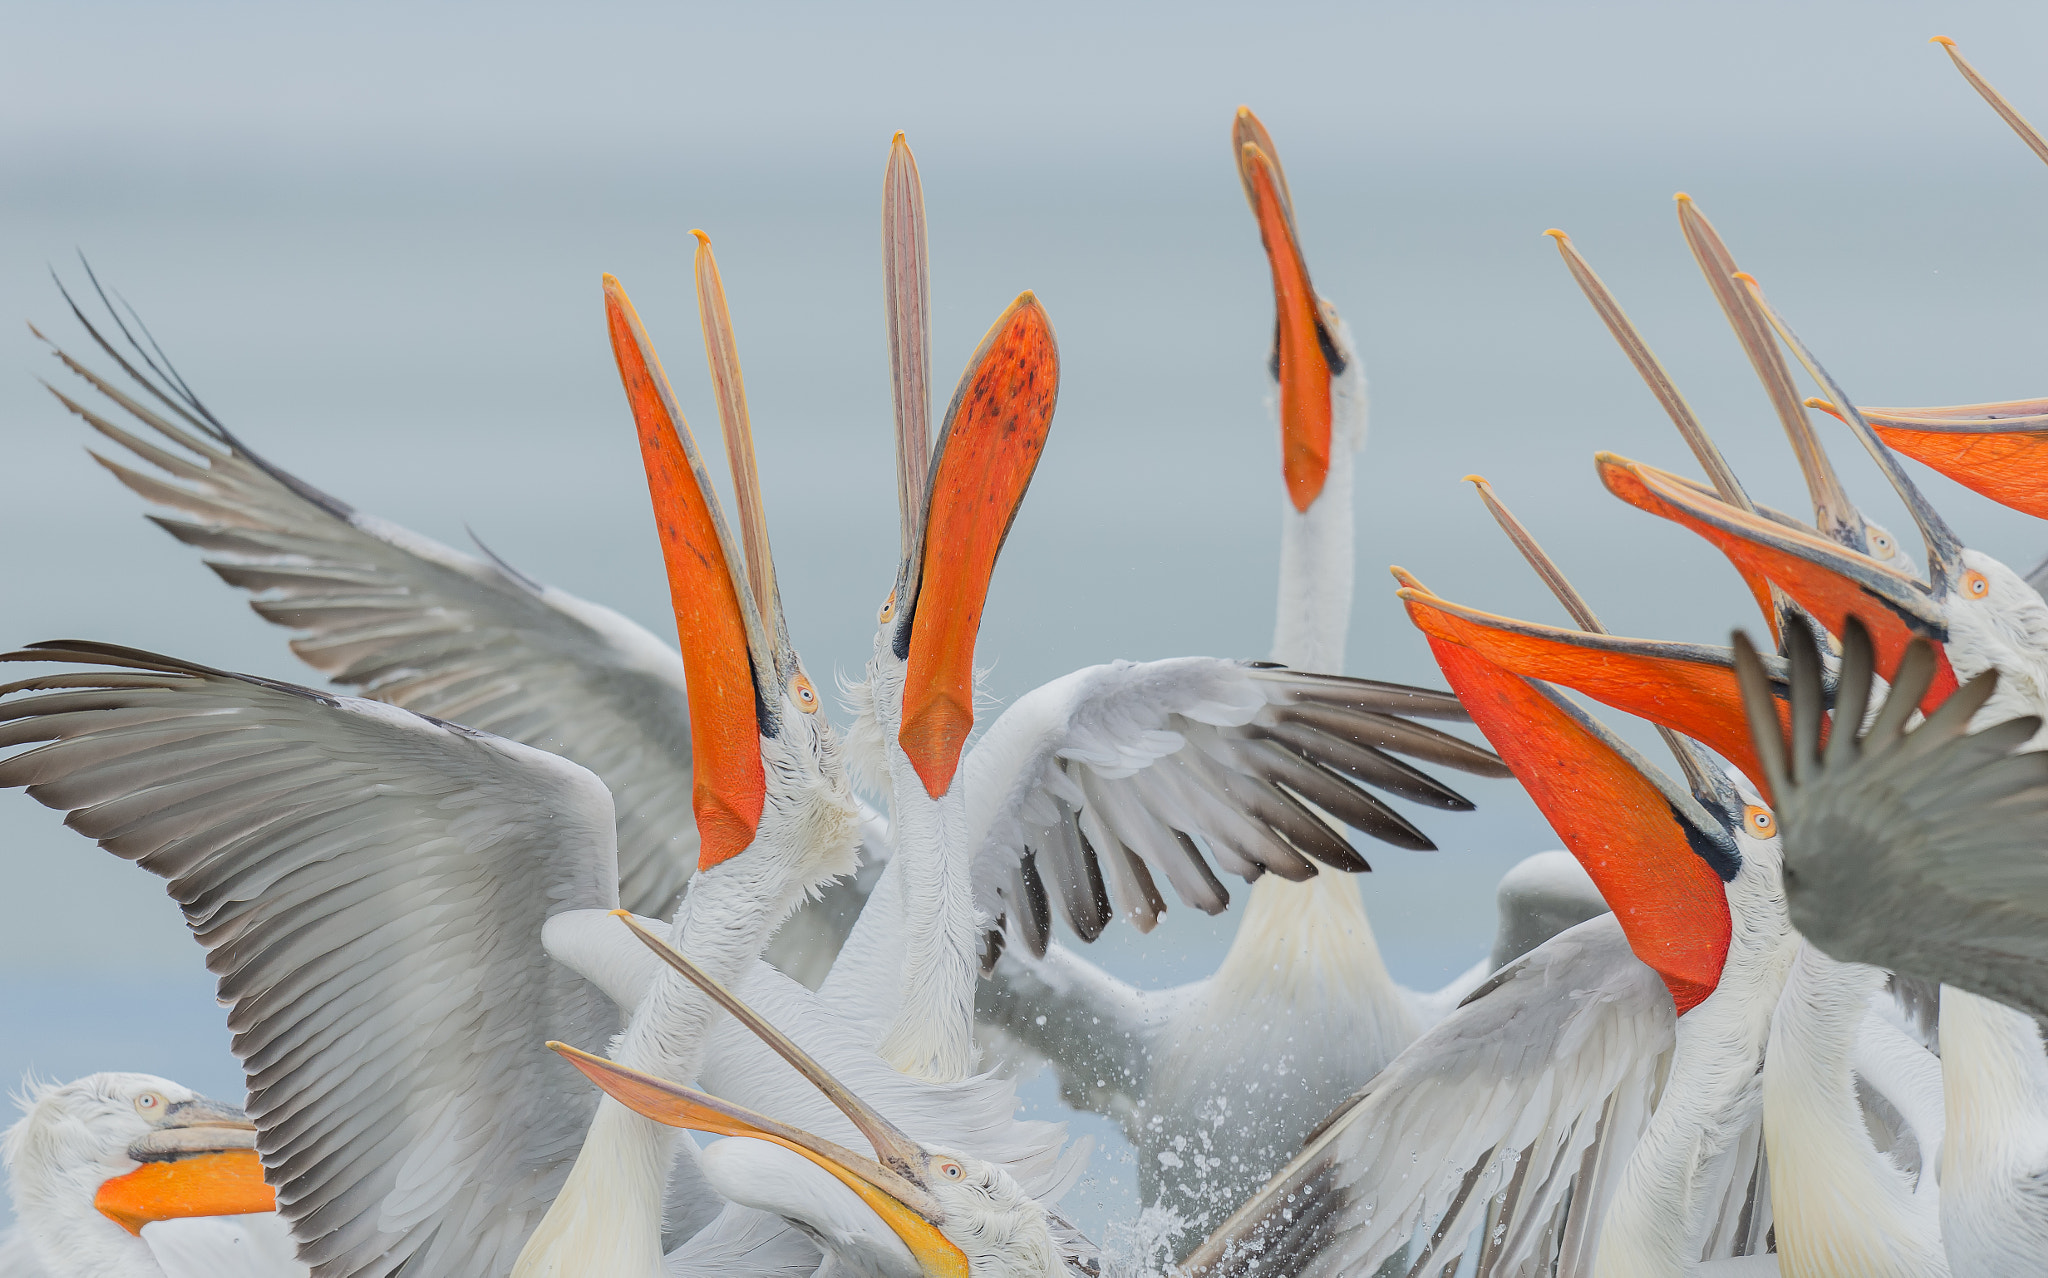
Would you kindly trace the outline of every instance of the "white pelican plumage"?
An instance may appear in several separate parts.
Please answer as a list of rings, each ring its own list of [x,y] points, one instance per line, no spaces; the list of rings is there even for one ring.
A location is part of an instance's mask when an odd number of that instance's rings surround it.
[[[1232,839],[1257,876],[1232,946],[1212,978],[1157,994],[1136,990],[1057,947],[1041,962],[1006,964],[981,999],[984,1017],[1060,1069],[1067,1099],[1117,1117],[1137,1149],[1141,1197],[1175,1210],[1191,1229],[1205,1230],[1270,1176],[1329,1108],[1368,1079],[1485,973],[1477,968],[1440,995],[1410,993],[1394,983],[1377,948],[1356,882],[1347,874],[1315,873],[1300,853],[1276,857]],[[1287,184],[1270,136],[1249,109],[1239,108],[1232,130],[1233,159],[1264,243],[1273,281],[1277,324],[1270,362],[1286,489],[1272,661],[1294,670],[1341,671],[1354,577],[1354,459],[1367,433],[1364,374],[1347,325],[1311,284]],[[1390,750],[1484,775],[1503,775],[1496,761],[1447,736],[1361,715],[1351,775],[1411,800],[1452,811],[1469,805],[1455,793],[1381,752]],[[1415,850],[1435,846],[1390,809],[1298,783],[1282,772],[1272,778],[1373,837]],[[1600,908],[1573,869],[1516,881],[1536,897],[1535,912],[1573,923]],[[1360,711],[1464,718],[1452,697],[1348,680]],[[1312,816],[1280,827],[1302,852],[1340,870],[1365,868],[1340,838]],[[1336,719],[1278,709],[1280,722],[1264,731],[1285,746],[1325,748]],[[1219,671],[1248,686],[1232,692],[1206,672],[1207,699],[1253,706],[1277,696],[1286,675]],[[1061,701],[1039,711],[1055,722],[1071,721],[1073,708]],[[1218,884],[1192,899],[1221,908]],[[1288,716],[1312,732],[1278,735]],[[1000,722],[982,749],[999,744]]]
[[[1694,1067],[1747,1076],[1761,1046],[1762,1120],[1770,1155],[1769,1196],[1783,1272],[1815,1277],[1840,1272],[1919,1276],[1946,1274],[1932,1167],[1944,1143],[1939,1064],[1917,1042],[1872,1006],[1888,975],[1881,969],[1837,962],[1804,945],[1791,929],[1781,891],[1776,888],[1749,902],[1748,924],[1778,938],[1780,991],[1749,1003],[1770,1018],[1767,1042],[1722,1043],[1717,1052],[1695,1053]],[[1723,744],[1740,739],[1726,715],[1736,694],[1736,652],[1602,637],[1589,608],[1480,481],[1490,509],[1589,635],[1474,613],[1410,588],[1401,593],[1442,657],[1453,640],[1524,675],[1541,674],[1652,720],[1684,759],[1693,748],[1671,732],[1704,730]],[[1684,1180],[1650,1160],[1630,1164],[1633,1182],[1657,1187],[1657,1197],[1618,1193],[1600,1264],[1605,1272],[1672,1272],[1673,1257],[1700,1256],[1701,1232],[1715,1223],[1685,1206]],[[1757,601],[1785,628],[1793,659],[1793,723],[1811,732],[1820,715],[1820,651],[1804,613],[1761,591]],[[1764,710],[1785,674],[1768,675],[1752,651],[1743,650],[1750,699],[1775,735],[1778,715]],[[1886,1100],[1895,1129],[1883,1150],[1873,1144],[1856,1078]],[[1770,834],[1776,819],[1758,798],[1744,812],[1752,834]],[[1729,749],[1762,789],[1770,784],[1753,751]],[[1726,1122],[1691,1129],[1695,1140],[1731,1141]],[[1852,627],[1849,648],[1869,666],[1868,636]],[[1673,1249],[1674,1229],[1694,1230],[1685,1247]],[[1845,693],[1847,713],[1860,717],[1862,705]],[[1918,694],[1893,708],[1902,721]],[[1662,1218],[1663,1235],[1643,1227]]]
[[[1782,1273],[1808,1278],[1849,1272],[1905,1278],[1935,1278],[1949,1274],[1939,1226],[1939,1196],[1933,1170],[1945,1140],[1940,1063],[1883,1013],[1886,970],[1830,959],[1793,934],[1780,892],[1760,915],[1795,944],[1770,1021],[1759,1077],[1776,1257]],[[1692,714],[1726,711],[1731,657],[1741,666],[1773,736],[1780,729],[1764,667],[1739,636],[1737,653],[1685,652],[1682,679],[1650,677],[1618,695],[1612,672],[1590,681],[1570,677],[1571,658],[1547,663],[1546,672],[1574,687],[1601,686],[1602,699],[1647,716],[1665,729],[1697,730]],[[1782,628],[1792,656],[1793,728],[1812,732],[1820,717],[1821,652],[1806,614],[1774,591],[1757,595],[1768,616]],[[1640,641],[1621,641],[1635,662],[1644,666],[1672,659]],[[1512,623],[1521,654],[1544,642],[1545,636],[1526,623]],[[1708,697],[1661,697],[1673,685],[1719,684]],[[1868,636],[1852,626],[1848,649],[1869,668]],[[1873,1124],[1859,1082],[1886,1103]],[[1750,821],[1775,824],[1775,814],[1758,805],[1749,812]],[[1844,691],[1844,712],[1860,719],[1862,703]],[[1916,693],[1893,708],[1900,721],[1913,709]],[[1726,741],[1726,718],[1713,717],[1707,727]],[[1738,1052],[1721,1065],[1740,1072],[1748,1057]],[[1771,774],[1752,765],[1749,774],[1764,789]],[[1888,1132],[1884,1149],[1871,1136],[1879,1128]],[[1582,652],[1594,664],[1614,655]],[[1613,1273],[1644,1263],[1639,1255]]]
[[[705,1154],[715,1182],[760,1208],[786,1214],[815,1236],[862,1209],[843,1202],[843,1186],[900,1241],[924,1278],[1042,1278],[1096,1274],[1094,1251],[997,1163],[913,1140],[702,969],[636,924],[633,930],[660,959],[709,995],[801,1074],[857,1127],[875,1151],[872,1159],[761,1114],[562,1044],[552,1045],[608,1093],[653,1121],[739,1139]],[[762,1145],[779,1147],[811,1164],[795,1163]]]
[[[92,455],[127,487],[168,513],[148,516],[161,528],[200,551],[207,565],[228,584],[250,591],[256,613],[296,632],[291,649],[322,675],[367,696],[571,757],[600,775],[613,793],[618,814],[621,897],[639,913],[668,915],[698,857],[689,805],[690,735],[683,664],[676,648],[614,611],[535,581],[484,549],[482,557],[460,552],[355,508],[269,462],[226,427],[108,303],[108,313],[132,343],[126,354],[65,294],[92,340],[132,379],[123,386],[53,345],[58,360],[157,437],[142,436],[52,385],[57,400],[133,458]]]
[[[1762,298],[1753,278],[1738,273],[1730,277],[1832,398],[1825,406],[1847,421],[1898,490],[1928,543],[1928,583],[1789,521],[1773,520],[1714,501],[1674,476],[1608,454],[1599,459],[1604,483],[1629,502],[1693,528],[1721,548],[1756,590],[1761,582],[1782,591],[1822,623],[1839,632],[1850,618],[1867,625],[1878,668],[1896,676],[1916,631],[1944,637],[1922,677],[1906,681],[1916,702],[1931,712],[1956,688],[1958,679],[1994,668],[2021,682],[1993,693],[1982,717],[1991,722],[2043,709],[2036,689],[2048,613],[2036,592],[2004,565],[1960,543],[1832,378]],[[1942,990],[1945,1130],[1942,1140],[1941,1241],[1955,1272],[2000,1272],[2048,1236],[2048,1214],[2020,1189],[2048,1159],[2048,1150],[2034,1134],[2048,1096],[2048,1075],[2038,1030],[2026,1015],[1951,987]],[[1903,1263],[1905,1272],[1924,1272],[1924,1260]],[[1913,1246],[1927,1253],[1925,1237]]]
[[[1230,1272],[1359,1273],[1404,1250],[1418,1224],[1430,1226],[1422,1259],[1432,1271],[1451,1262],[1482,1224],[1480,1271],[1512,1273],[1559,1263],[1559,1272],[1596,1272],[1675,1273],[1704,1257],[1736,1255],[1758,1244],[1766,1226],[1749,1180],[1756,1153],[1754,1073],[1791,946],[1769,922],[1776,844],[1751,827],[1748,803],[1703,759],[1680,754],[1703,796],[1675,785],[1568,701],[1433,633],[1431,645],[1448,679],[1616,910],[1560,934],[1489,979],[1332,1119],[1289,1168],[1189,1260]],[[1408,577],[1411,613],[1434,598]],[[1749,1072],[1723,1065],[1748,1054]]]
[[[93,341],[129,378],[126,384],[108,378],[52,343],[53,353],[67,368],[125,412],[127,425],[51,385],[57,400],[129,456],[92,455],[126,487],[167,512],[147,517],[180,541],[195,547],[222,581],[251,593],[250,607],[265,619],[297,632],[291,650],[328,678],[363,695],[560,754],[596,772],[612,793],[617,822],[621,903],[643,915],[669,916],[700,857],[690,806],[691,734],[683,659],[675,646],[613,610],[534,580],[480,545],[481,557],[460,552],[351,506],[266,459],[215,417],[132,316],[126,320],[101,291],[108,315],[129,346],[120,349],[66,292],[65,299]],[[850,878],[823,886],[825,907],[801,910],[778,935],[777,957],[800,969],[811,956],[835,952],[859,904]],[[870,877],[886,861],[888,847],[879,817],[862,807],[863,869]]]
[[[1852,616],[1869,629],[1879,675],[1895,677],[1916,633],[1938,637],[1920,706],[1931,713],[1966,679],[1995,668],[2001,679],[1978,718],[1983,724],[2042,714],[2048,679],[2048,605],[2015,571],[1957,538],[1853,404],[1783,322],[1765,306],[1779,332],[1889,478],[1920,527],[1929,554],[1926,583],[1836,544],[1681,494],[1650,468],[1614,461],[1604,477],[1618,496],[1698,530],[1731,558],[1769,576],[1837,634]],[[1956,1272],[2008,1273],[2048,1244],[2048,1204],[2026,1189],[2048,1166],[2048,1062],[2039,1028],[2030,1015],[1948,985],[1942,989],[1940,1022],[1947,1128],[1943,1151],[1942,1236]]]
[[[172,1081],[145,1074],[100,1073],[66,1084],[32,1085],[22,1097],[23,1115],[0,1140],[17,1223],[0,1242],[0,1271],[14,1278],[269,1278],[308,1272],[297,1261],[256,1154],[256,1127],[240,1109],[210,1100]]]
[[[73,826],[169,879],[230,1000],[261,1147],[303,1259],[326,1273],[506,1274],[529,1241],[535,1271],[661,1273],[664,1214],[682,1246],[667,1258],[669,1272],[748,1272],[816,1262],[817,1246],[771,1218],[719,1207],[685,1141],[608,1101],[602,1107],[540,1046],[547,1038],[600,1047],[628,1015],[620,1055],[703,1081],[736,1100],[786,1101],[786,1072],[744,1048],[721,1047],[708,997],[673,973],[634,971],[585,935],[619,901],[612,797],[594,775],[554,755],[375,702],[337,697],[119,649],[60,643],[15,657],[101,667],[23,681],[0,715],[0,742],[33,746],[0,763],[0,778],[72,813]],[[886,1070],[846,1028],[755,959],[770,929],[806,886],[848,868],[857,813],[802,668],[783,635],[756,492],[738,540],[725,534],[688,436],[623,292],[611,284],[606,298],[617,355],[641,432],[690,674],[701,867],[671,934],[754,998],[795,999],[808,1033],[837,1034],[838,1069],[865,1066],[880,1104],[949,1145],[1009,1163],[1031,1193],[1053,1193],[1072,1176],[1048,1125],[1015,1123],[1009,1087],[986,1080],[935,1090]],[[733,378],[719,385],[734,461],[750,447]],[[736,371],[715,286],[704,289],[707,340]],[[793,1111],[816,1131],[845,1120]],[[700,283],[715,285],[715,264],[700,250]],[[552,1203],[555,1222],[529,1240]]]

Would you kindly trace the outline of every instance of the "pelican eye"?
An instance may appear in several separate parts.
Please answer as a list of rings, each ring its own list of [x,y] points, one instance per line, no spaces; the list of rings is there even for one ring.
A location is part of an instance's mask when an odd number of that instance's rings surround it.
[[[137,1112],[145,1117],[157,1117],[167,1110],[167,1100],[159,1093],[151,1091],[143,1093],[136,1097],[133,1103]]]
[[[1894,547],[1890,537],[1881,533],[1873,533],[1870,538],[1870,544],[1876,557],[1886,559],[1893,557]]]
[[[938,1164],[938,1172],[949,1180],[960,1180],[964,1174],[964,1170],[957,1162],[945,1161]]]
[[[1989,592],[1988,579],[1981,573],[1973,570],[1966,573],[1963,578],[1963,591],[1968,598],[1981,600],[1987,597]]]
[[[1744,826],[1753,837],[1760,839],[1767,839],[1775,836],[1776,825],[1774,816],[1768,808],[1753,805],[1746,807],[1744,814]]]
[[[879,611],[878,624],[886,624],[892,620],[896,609],[896,591],[892,590]]]
[[[819,707],[819,703],[817,693],[806,675],[798,674],[791,682],[790,693],[797,706],[806,713],[816,713]]]

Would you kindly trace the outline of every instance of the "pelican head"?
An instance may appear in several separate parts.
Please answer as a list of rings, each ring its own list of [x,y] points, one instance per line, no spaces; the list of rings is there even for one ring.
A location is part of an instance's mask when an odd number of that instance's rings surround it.
[[[207,1099],[172,1081],[142,1073],[99,1073],[67,1084],[36,1086],[20,1099],[25,1114],[0,1140],[20,1225],[53,1272],[116,1276],[155,1266],[140,1235],[147,1224],[175,1218],[264,1212],[275,1209],[274,1193],[264,1182],[255,1147],[255,1127],[240,1109]]]
[[[1361,448],[1365,431],[1365,390],[1362,368],[1349,330],[1332,303],[1315,291],[1310,281],[1286,179],[1271,135],[1249,108],[1240,105],[1232,126],[1232,146],[1242,186],[1258,224],[1272,274],[1276,313],[1275,334],[1269,362],[1282,438],[1283,474],[1294,510],[1306,513],[1322,492],[1334,455]]]
[[[891,338],[901,550],[895,581],[880,608],[873,652],[864,681],[846,688],[857,719],[852,733],[857,761],[877,789],[888,791],[889,764],[900,750],[932,800],[948,793],[973,721],[973,658],[975,641],[994,565],[1042,453],[1057,398],[1059,366],[1054,332],[1043,307],[1029,290],[1019,295],[988,330],[957,385],[934,444],[928,429],[927,277],[922,197],[915,162],[901,134],[896,136],[885,181],[884,223],[885,295]]]
[[[848,1211],[869,1213],[884,1229],[860,1231],[885,1239],[885,1251],[902,1258],[886,1240],[893,1239],[926,1278],[955,1278],[1059,1274],[1066,1259],[1051,1210],[1025,1192],[1003,1166],[961,1152],[920,1144],[839,1082],[823,1066],[702,970],[621,911],[621,918],[660,958],[712,997],[824,1093],[873,1147],[872,1157],[728,1102],[559,1043],[550,1044],[609,1095],[645,1117],[671,1126],[728,1137],[709,1151],[703,1167],[717,1189],[737,1202],[785,1216],[822,1241],[843,1233]]]
[[[1058,385],[1058,354],[1049,318],[1029,291],[1019,296],[989,330],[960,381],[932,452],[928,481],[909,517],[895,584],[881,609],[869,677],[877,719],[894,730],[898,744],[933,800],[947,794],[973,720],[973,655],[979,624],[998,555],[1033,475],[1051,423]],[[898,448],[918,446],[899,429]]]
[[[699,448],[633,305],[616,278],[605,276],[605,296],[612,346],[638,430],[689,678],[695,809],[701,840],[699,872],[714,871],[753,847],[763,850],[746,860],[750,870],[781,886],[789,909],[803,892],[854,869],[858,808],[821,698],[789,638],[772,557],[740,365],[720,277],[707,235],[697,231],[695,266],[702,328],[737,498],[739,535],[735,538],[720,506]]]
[[[1854,616],[1869,630],[1881,673],[1889,679],[1914,637],[1937,643],[1937,668],[1923,703],[1930,713],[1966,679],[1994,667],[2003,675],[1985,721],[2038,711],[2048,683],[2048,606],[2011,568],[1963,544],[1846,393],[1764,298],[1752,276],[1736,275],[1792,353],[1829,393],[1829,401],[1812,401],[1845,422],[1886,475],[1920,530],[1928,555],[1925,581],[1904,570],[1901,560],[1879,558],[1816,535],[1680,493],[1673,476],[1607,453],[1598,458],[1604,483],[1625,501],[1690,527],[1716,544],[1747,577],[1770,579],[1835,634]]]

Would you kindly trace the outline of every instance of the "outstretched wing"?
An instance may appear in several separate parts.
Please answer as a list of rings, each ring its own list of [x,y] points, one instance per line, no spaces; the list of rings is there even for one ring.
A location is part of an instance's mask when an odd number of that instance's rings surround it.
[[[1606,914],[1563,932],[1490,978],[1451,1015],[1416,1041],[1307,1140],[1301,1153],[1182,1263],[1189,1274],[1278,1276],[1368,1274],[1422,1232],[1430,1256],[1448,1260],[1462,1251],[1474,1229],[1488,1223],[1482,1272],[1548,1271],[1547,1258],[1561,1253],[1590,1261],[1604,1203],[1653,1105],[1676,1025],[1671,997],[1656,974],[1634,957],[1615,918]]]
[[[220,982],[266,1169],[304,1260],[319,1278],[503,1275],[560,1186],[595,1108],[593,1092],[560,1068],[544,1044],[550,1037],[598,1049],[619,1025],[604,995],[544,953],[540,932],[550,914],[616,905],[612,801],[596,777],[562,758],[371,701],[338,697],[104,645],[51,643],[5,659],[85,663],[98,668],[32,678],[0,690],[0,748],[27,746],[0,761],[0,785],[22,787],[104,848],[164,878]]]
[[[596,772],[614,794],[623,901],[644,914],[669,915],[697,858],[697,834],[689,803],[691,762],[683,662],[674,648],[614,611],[533,581],[497,559],[466,555],[350,507],[259,457],[217,420],[160,357],[134,350],[156,376],[139,369],[79,313],[89,333],[132,379],[125,387],[57,348],[62,363],[119,407],[135,431],[52,387],[62,403],[131,457],[93,456],[132,491],[173,513],[149,516],[174,537],[197,548],[218,577],[252,593],[251,607],[267,620],[299,632],[292,650],[330,679],[367,696],[563,755]]]
[[[1793,728],[1789,754],[1777,720],[1762,721],[1754,656],[1745,642],[1737,645],[1746,707],[1771,779],[1784,848],[1786,890],[1792,922],[1804,936],[1837,960],[1864,963],[1961,988],[2043,1017],[2048,1012],[2048,752],[2013,754],[2039,730],[2040,720],[2029,715],[1968,734],[1969,719],[1993,695],[1995,672],[1970,681],[1912,732],[1904,725],[1928,684],[1935,661],[1924,641],[1916,641],[1903,659],[1883,708],[1864,735],[1839,730],[1820,746],[1822,690],[1820,658],[1802,645],[1792,651]],[[1875,645],[1853,617],[1845,627],[1833,718],[1845,727],[1861,724],[1872,697]]]
[[[1375,791],[1446,810],[1470,810],[1471,802],[1397,754],[1488,777],[1509,775],[1494,753],[1412,719],[1463,719],[1464,709],[1447,693],[1227,659],[1191,657],[1139,663],[1124,661],[1082,669],[1028,693],[997,718],[966,760],[978,903],[1037,954],[1043,954],[1052,909],[1084,940],[1094,940],[1115,911],[1148,931],[1166,907],[1153,875],[1163,874],[1181,902],[1216,914],[1228,904],[1228,892],[1210,865],[1251,880],[1268,871],[1296,881],[1317,873],[1317,863],[1347,872],[1370,867],[1317,810],[1395,847],[1428,850],[1436,846]]]

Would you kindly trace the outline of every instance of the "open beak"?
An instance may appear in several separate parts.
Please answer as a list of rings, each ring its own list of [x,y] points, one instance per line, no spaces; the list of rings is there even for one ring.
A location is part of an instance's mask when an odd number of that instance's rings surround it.
[[[1488,613],[1445,600],[1413,584],[1398,591],[1412,622],[1433,640],[1464,646],[1507,673],[1568,686],[1612,707],[1696,739],[1735,764],[1761,788],[1761,771],[1747,725],[1731,650],[1712,646],[1633,638],[1549,626]],[[1772,666],[1782,685],[1783,666]]]
[[[2048,398],[2005,402],[1922,408],[1870,408],[1862,410],[1863,418],[1891,448],[1925,464],[1961,484],[2012,509],[2048,519]],[[1846,421],[1846,416],[1832,401],[1811,398],[1805,403]]]
[[[1965,572],[1960,559],[1962,542],[1919,490],[1891,450],[1869,424],[1851,399],[1765,298],[1755,278],[1744,272],[1732,277],[1744,286],[1784,343],[1816,382],[1826,390],[1842,419],[1884,473],[1913,518],[1926,544],[1929,583],[1936,599],[1944,597]]]
[[[1722,877],[1740,864],[1731,835],[1703,807],[1595,721],[1555,693],[1498,666],[1478,652],[1425,628],[1432,653],[1461,701],[1612,907],[1635,953],[1665,981],[1680,1014],[1701,1002],[1717,985],[1733,928]],[[1702,849],[1715,853],[1722,863],[1711,866]],[[1404,599],[1424,592],[1412,587],[1401,592]]]
[[[129,1156],[142,1164],[137,1170],[105,1181],[95,1196],[95,1208],[136,1236],[148,1222],[177,1218],[248,1214],[275,1210],[275,1191],[264,1182],[262,1167],[255,1148],[256,1129],[241,1109],[200,1098],[171,1105],[161,1124],[130,1147]]]
[[[1689,196],[1682,192],[1675,196],[1682,233],[1781,421],[1808,486],[1817,529],[1824,536],[1859,552],[1867,549],[1863,519],[1846,494],[1803,408],[1789,369],[1766,316],[1751,294],[1734,278],[1740,269],[1716,231]]]
[[[939,1231],[945,1214],[922,1180],[929,1156],[923,1148],[850,1091],[804,1051],[706,973],[640,925],[626,911],[618,913],[627,926],[664,961],[703,990],[823,1092],[873,1145],[877,1156],[869,1158],[830,1141],[691,1088],[640,1072],[556,1041],[549,1044],[613,1098],[649,1119],[679,1128],[765,1140],[798,1153],[850,1188],[892,1228],[931,1278],[965,1278],[969,1268],[965,1255]]]
[[[1560,255],[1571,275],[1704,468],[1721,499],[1744,509],[1755,508],[1724,458],[1656,356],[1608,288],[1563,230],[1553,229],[1544,232],[1556,242]]]
[[[1872,633],[1887,678],[1915,635],[1941,640],[1947,638],[1942,611],[1925,586],[1908,575],[1818,535],[1743,512],[1701,495],[1672,475],[1610,453],[1600,453],[1596,460],[1604,486],[1627,503],[1692,529],[1721,549],[1747,580],[1760,577],[1777,584],[1831,632],[1839,634],[1847,616],[1857,616]],[[1958,686],[1944,654],[1927,707],[1930,711]]]
[[[1305,512],[1319,495],[1327,479],[1332,453],[1332,377],[1341,370],[1300,246],[1289,191],[1270,136],[1248,107],[1240,107],[1233,125],[1232,140],[1240,177],[1259,228],[1272,272],[1276,310],[1276,326],[1272,366],[1278,384],[1284,478],[1295,510]]]
[[[565,1057],[604,1092],[646,1118],[674,1127],[726,1136],[748,1137],[780,1145],[811,1161],[857,1194],[901,1239],[929,1278],[965,1278],[969,1271],[966,1255],[940,1232],[936,1222],[943,1218],[934,1199],[917,1185],[871,1159],[836,1144],[709,1095],[618,1064],[563,1043],[551,1042],[549,1046]]]
[[[702,456],[638,314],[616,277],[603,277],[610,340],[638,432],[687,673],[693,762],[693,804],[700,835],[700,868],[708,869],[744,851],[753,842],[766,798],[760,738],[776,734],[782,667],[795,665],[781,628],[744,411],[744,392],[727,322],[716,337],[711,315],[724,316],[722,288],[707,300],[703,288],[709,241],[699,248],[700,306],[706,313],[707,348],[744,516],[745,542],[731,536]],[[761,578],[751,585],[749,569],[758,561]]]
[[[907,661],[899,742],[929,795],[935,799],[948,792],[973,721],[973,655],[981,616],[997,558],[1043,451],[1055,408],[1059,378],[1058,352],[1051,323],[1034,295],[1026,290],[996,320],[972,358],[949,406],[932,458],[917,542],[902,568],[894,618],[896,653]]]

